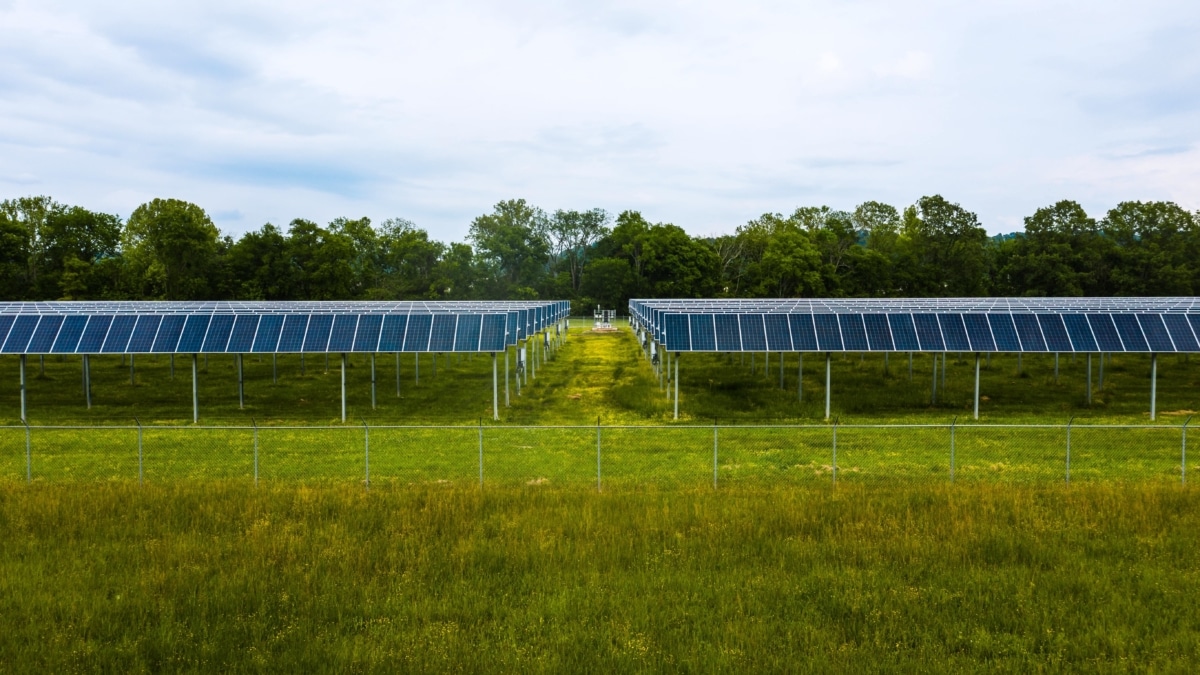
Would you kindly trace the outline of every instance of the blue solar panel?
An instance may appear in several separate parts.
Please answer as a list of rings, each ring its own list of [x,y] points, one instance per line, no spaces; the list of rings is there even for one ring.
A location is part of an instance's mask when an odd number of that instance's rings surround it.
[[[3,353],[24,353],[40,319],[39,315],[20,315],[16,320],[11,328],[3,347]]]
[[[961,314],[940,314],[938,318],[946,349],[952,351],[967,351],[971,349]]]
[[[88,316],[74,315],[66,318],[51,351],[56,354],[69,353],[74,353],[88,321]]]
[[[453,351],[455,329],[458,316],[445,314],[434,314],[429,346],[429,352],[442,352]]]
[[[397,352],[404,351],[404,341],[408,320],[406,315],[391,314],[385,316],[380,334],[378,350],[385,352]]]
[[[455,338],[454,351],[465,352],[477,351],[482,331],[482,315],[459,315]]]
[[[709,314],[690,315],[691,351],[715,351],[716,347],[713,316]]]
[[[1037,352],[1046,351],[1046,345],[1035,315],[1023,313],[1013,313],[1013,320],[1024,352]]]
[[[1100,351],[1105,352],[1120,352],[1125,350],[1117,332],[1111,316],[1104,314],[1088,314],[1087,317]]]
[[[307,330],[305,334],[302,351],[307,352],[327,352],[330,334],[332,330],[334,316],[327,314],[315,314],[310,316]]]
[[[797,351],[817,351],[818,347],[813,319],[811,314],[792,314],[788,316],[793,340],[793,348]]]
[[[945,346],[936,315],[930,314],[913,314],[917,335],[922,351],[945,351]]]
[[[281,332],[277,348],[278,352],[303,352],[304,341],[310,319],[310,315],[287,315]]]
[[[1114,314],[1112,318],[1118,333],[1127,352],[1144,352],[1149,351],[1149,346],[1146,341],[1135,315],[1129,314]]]
[[[888,318],[895,348],[901,351],[918,351],[920,347],[916,334],[914,323],[910,314],[889,314]]]
[[[158,353],[174,352],[183,330],[185,322],[185,317],[181,315],[164,316],[154,341],[153,352]]]
[[[46,315],[38,325],[27,349],[29,353],[43,354],[49,353],[65,317],[62,316],[50,315]]]
[[[1200,314],[1188,314],[1187,317],[1195,335],[1200,339]]]
[[[187,317],[176,351],[184,353],[196,353],[200,351],[206,333],[211,320],[211,316],[193,315]]]
[[[1075,352],[1094,352],[1098,351],[1095,339],[1085,316],[1078,314],[1068,314],[1062,316],[1066,330]]]
[[[986,315],[980,314],[963,314],[963,320],[972,351],[983,351],[992,352],[997,350]]]
[[[512,311],[507,313],[507,320],[505,328],[505,345],[516,345],[520,331],[518,323],[519,319],[519,312]]]
[[[863,316],[869,348],[873,351],[893,351],[894,348],[888,323],[887,316],[882,314],[867,314]]]
[[[1007,314],[992,313],[987,315],[998,352],[1021,352],[1021,347],[1011,315]]]
[[[860,314],[840,314],[839,321],[843,343],[843,349],[851,351],[866,351],[868,347],[864,323]]]
[[[238,315],[229,340],[226,346],[226,351],[232,353],[246,353],[252,351],[256,332],[260,319],[259,315],[247,314]]]
[[[379,337],[381,332],[384,316],[377,313],[359,316],[358,328],[354,338],[353,352],[378,352]]]
[[[1177,350],[1179,351],[1194,352],[1200,351],[1200,346],[1190,326],[1186,316],[1172,313],[1163,315],[1164,321]]]
[[[843,347],[837,315],[833,314],[813,314],[818,346],[821,351],[841,351]]]
[[[199,351],[207,353],[221,353],[225,352],[233,328],[235,316],[231,315],[215,315],[211,318],[209,327]]]
[[[716,314],[714,318],[717,347],[718,351],[741,351],[741,341],[737,315],[729,314]]]
[[[669,351],[690,351],[691,346],[690,339],[690,332],[688,324],[688,316],[679,314],[667,314],[664,319],[665,329],[665,348]]]
[[[788,314],[764,314],[768,350],[773,351],[791,351],[793,347],[788,324]]]
[[[93,315],[88,322],[77,349],[78,353],[95,354],[99,353],[105,337],[112,322],[113,317],[109,315]]]
[[[1072,344],[1069,338],[1063,320],[1059,314],[1038,314],[1037,317],[1049,351],[1059,352],[1072,351]]]
[[[126,348],[129,353],[149,353],[152,349],[155,337],[162,321],[162,315],[142,315],[139,316],[129,343]]]
[[[415,352],[430,351],[429,346],[433,316],[426,314],[415,314],[409,316],[404,341],[404,352]]]
[[[353,350],[355,334],[359,317],[355,315],[340,314],[335,317],[327,348],[328,352],[343,353]]]
[[[507,344],[505,334],[507,321],[509,317],[505,315],[490,315],[484,316],[482,326],[480,344],[480,351],[496,352],[505,350]]]
[[[2,346],[16,318],[14,315],[0,315],[0,346]]]
[[[739,316],[739,325],[741,330],[743,350],[750,351],[766,351],[766,344],[764,322],[761,314],[743,314]]]
[[[102,353],[124,353],[136,322],[136,316],[130,315],[116,315],[113,320],[101,349]]]
[[[256,353],[268,353],[275,352],[280,342],[280,337],[284,324],[285,317],[281,315],[263,315],[259,322],[252,349]]]
[[[1160,315],[1154,314],[1138,314],[1137,319],[1140,324],[1151,351],[1156,352],[1167,352],[1176,351]]]

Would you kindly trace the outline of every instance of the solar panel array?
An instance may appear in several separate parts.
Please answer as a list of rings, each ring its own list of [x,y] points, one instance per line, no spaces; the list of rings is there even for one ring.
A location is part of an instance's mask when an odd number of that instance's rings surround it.
[[[630,300],[631,316],[669,351],[718,352],[759,351],[827,352],[959,351],[964,352],[1200,352],[1200,299],[1190,298],[985,298],[857,300]]]
[[[568,317],[569,302],[337,302],[193,303],[112,302],[0,303],[0,354],[298,353],[395,352],[497,352]]]

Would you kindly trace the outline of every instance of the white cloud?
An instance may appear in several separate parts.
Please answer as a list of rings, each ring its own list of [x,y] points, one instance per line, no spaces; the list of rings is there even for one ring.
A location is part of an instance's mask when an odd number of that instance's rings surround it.
[[[1170,2],[1012,2],[1001,4],[926,2],[566,2],[272,2],[0,2],[0,196],[40,193],[125,215],[150,196],[177,196],[198,202],[232,232],[299,217],[327,220],[337,216],[409,217],[441,238],[461,238],[471,218],[502,198],[524,197],[547,208],[634,208],[697,232],[728,230],[760,213],[822,203],[848,208],[866,198],[908,204],[923,194],[940,193],[974,210],[994,232],[1058,198],[1075,198],[1100,211],[1124,199],[1175,199],[1193,209],[1200,200],[1195,156],[1200,126],[1200,53],[1191,46],[1200,23],[1200,6]],[[1148,155],[1138,148],[1190,148],[1187,152]]]

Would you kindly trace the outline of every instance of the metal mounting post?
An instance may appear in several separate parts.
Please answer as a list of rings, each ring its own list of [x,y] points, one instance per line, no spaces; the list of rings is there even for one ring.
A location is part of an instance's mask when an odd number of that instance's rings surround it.
[[[236,357],[237,374],[238,384],[239,409],[244,409],[244,384],[243,355],[239,353]]]
[[[678,421],[679,401],[679,353],[676,352],[673,360],[674,364],[674,419]]]
[[[830,352],[826,352],[826,371],[825,394],[825,418],[827,422],[830,418],[831,410],[831,356]]]
[[[20,418],[23,423],[27,420],[26,410],[27,401],[26,362],[26,355],[22,353],[19,357],[19,373],[20,395]]]
[[[1157,353],[1151,353],[1151,386],[1150,409],[1150,421],[1156,421],[1156,395],[1157,373]]]
[[[979,420],[980,388],[980,355],[977,351],[975,355],[975,372],[974,395],[974,419]]]
[[[198,425],[198,358],[196,354],[192,354],[192,387],[193,409],[193,423]]]
[[[376,402],[376,354],[372,353],[370,357],[371,371],[371,393],[372,409],[375,410],[377,405]]]
[[[505,372],[505,376],[504,380],[505,384],[505,407],[507,408],[511,406],[510,391],[509,363],[509,356],[508,347],[506,344],[504,352]]]
[[[346,423],[346,354],[342,352],[341,357],[341,419],[342,423]]]
[[[498,411],[498,373],[496,352],[492,352],[491,357],[493,369],[493,418],[496,422],[499,420]]]

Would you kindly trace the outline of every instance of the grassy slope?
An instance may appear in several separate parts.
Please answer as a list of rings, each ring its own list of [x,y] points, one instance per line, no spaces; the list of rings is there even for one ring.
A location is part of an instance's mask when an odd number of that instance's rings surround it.
[[[434,670],[494,671],[769,670],[785,671],[874,670],[1189,670],[1200,656],[1196,533],[1200,503],[1194,491],[1110,485],[1039,490],[987,487],[905,490],[709,490],[605,493],[537,488],[491,491],[429,488],[402,490],[253,488],[229,484],[143,488],[113,484],[78,490],[0,485],[0,670],[62,671],[267,670],[288,672]]]

